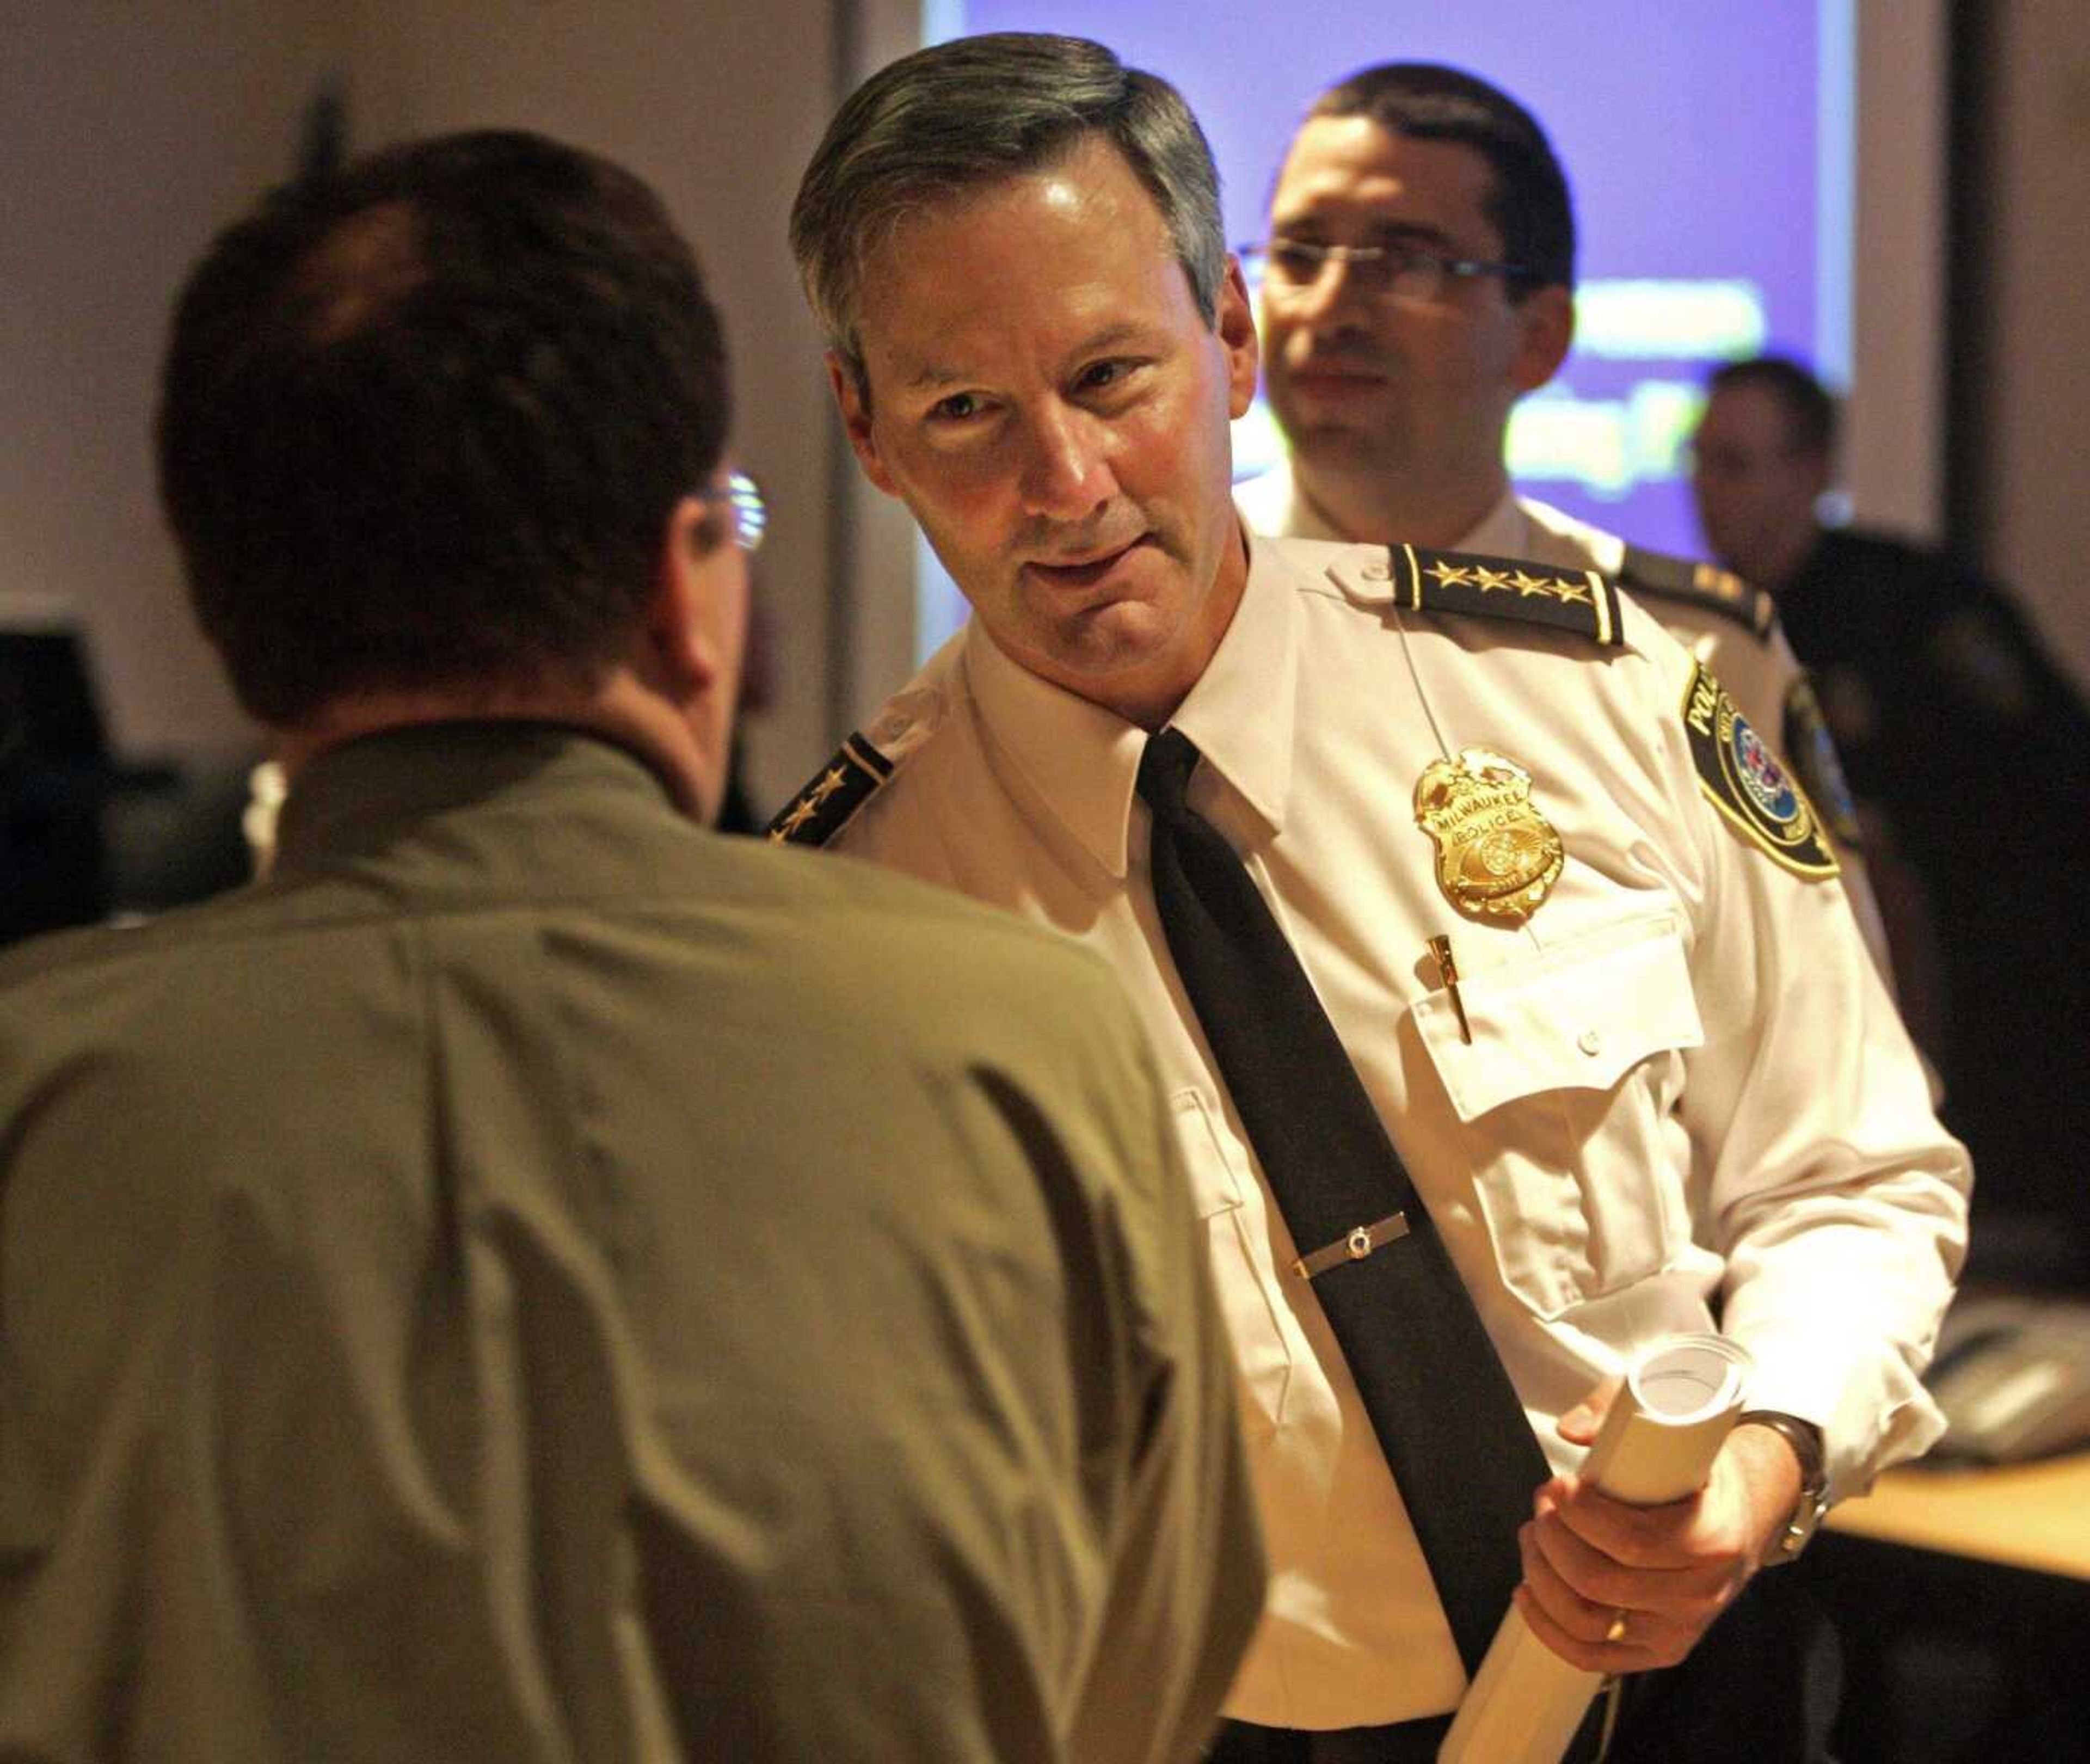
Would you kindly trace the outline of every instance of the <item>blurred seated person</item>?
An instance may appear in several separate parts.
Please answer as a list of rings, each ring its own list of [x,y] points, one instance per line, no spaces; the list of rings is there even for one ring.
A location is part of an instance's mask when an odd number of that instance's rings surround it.
[[[288,785],[266,880],[127,931],[79,931],[20,946],[0,969],[0,1758],[207,1764],[823,1760],[825,1764],[1176,1764],[1197,1756],[1260,1606],[1262,1578],[1222,1336],[1167,1110],[1131,1008],[1096,956],[901,879],[715,835],[749,592],[721,332],[690,254],[646,187],[608,162],[534,136],[497,132],[405,144],[272,198],[212,246],[177,308],[160,410],[161,487],[196,610],[246,708],[273,731]]]
[[[2090,1280],[2090,1194],[2081,1174],[2090,1128],[2090,952],[2080,891],[2090,868],[2090,714],[2011,596],[1946,552],[1878,531],[1823,524],[1818,510],[1834,478],[1837,425],[1834,400],[1800,363],[1766,355],[1717,370],[1694,445],[1694,491],[1706,541],[1722,563],[1773,593],[1793,649],[1818,679],[1821,706],[1856,795],[1876,811],[1929,896],[1950,1023],[1940,1058],[1948,1124],[1970,1144],[1980,1172],[1970,1277],[2021,1273],[2067,1283]]]

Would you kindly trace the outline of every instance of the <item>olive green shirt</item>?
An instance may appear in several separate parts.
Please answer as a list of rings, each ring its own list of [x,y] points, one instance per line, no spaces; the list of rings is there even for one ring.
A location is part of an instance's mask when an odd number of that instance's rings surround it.
[[[543,725],[457,724],[376,736],[321,756],[296,781],[269,882],[136,929],[54,938],[0,958],[0,1758],[283,1762],[691,1759],[1102,1764],[1194,1758],[1259,1608],[1262,1568],[1231,1408],[1231,1364],[1148,1051],[1103,965],[1051,934],[860,866],[712,836],[683,820],[640,761],[600,740]]]

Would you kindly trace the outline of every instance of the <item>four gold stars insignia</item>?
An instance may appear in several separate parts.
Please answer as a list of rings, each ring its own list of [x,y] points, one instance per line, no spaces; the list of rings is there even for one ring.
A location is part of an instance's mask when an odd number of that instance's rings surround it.
[[[1567,602],[1589,603],[1590,593],[1587,582],[1570,577],[1535,575],[1521,569],[1499,570],[1484,565],[1456,566],[1439,561],[1432,564],[1423,574],[1444,587],[1469,587],[1486,592],[1516,592],[1523,597],[1546,597]]]

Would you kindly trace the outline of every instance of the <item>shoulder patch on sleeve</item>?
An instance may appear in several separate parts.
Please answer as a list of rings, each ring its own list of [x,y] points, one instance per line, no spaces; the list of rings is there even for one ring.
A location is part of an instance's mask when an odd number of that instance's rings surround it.
[[[1767,636],[1777,618],[1772,596],[1735,574],[1711,563],[1654,552],[1628,544],[1619,567],[1618,581],[1626,588],[1649,596],[1684,602],[1745,626],[1759,637]]]
[[[1420,611],[1440,611],[1542,625],[1576,632],[1605,648],[1621,643],[1616,594],[1607,578],[1594,570],[1564,570],[1535,562],[1395,545],[1388,553],[1395,602],[1401,608]]]
[[[1740,712],[1733,699],[1702,664],[1694,663],[1679,706],[1702,794],[1732,828],[1779,865],[1808,880],[1825,880],[1839,875],[1839,867],[1817,815],[1800,785]]]
[[[1793,678],[1783,706],[1783,743],[1811,800],[1836,842],[1855,850],[1862,849],[1863,839],[1856,802],[1811,680],[1804,673]]]
[[[831,759],[774,818],[766,831],[770,841],[822,846],[832,841],[895,773],[895,764],[858,733],[849,736]]]

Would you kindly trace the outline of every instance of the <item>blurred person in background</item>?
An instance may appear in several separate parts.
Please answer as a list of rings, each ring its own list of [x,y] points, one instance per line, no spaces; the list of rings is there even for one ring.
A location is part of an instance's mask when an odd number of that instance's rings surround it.
[[[1706,540],[1722,563],[1773,594],[1795,652],[1818,681],[1820,701],[1857,798],[1883,824],[1924,892],[1938,953],[1944,1034],[1932,1052],[1943,1070],[1946,1120],[1970,1145],[1982,1173],[1972,1267],[1977,1275],[2090,1286],[2090,1195],[2081,1175],[2090,1129],[2090,946],[2080,896],[2090,866],[2090,714],[2010,595],[1947,552],[1873,530],[1825,524],[1819,510],[1836,475],[1837,410],[1830,394],[1799,361],[1766,355],[1717,369],[1694,441],[1693,488]]]
[[[1513,489],[1505,446],[1514,406],[1554,378],[1574,338],[1576,230],[1568,179],[1539,122],[1510,95],[1469,71],[1433,63],[1389,62],[1358,71],[1320,95],[1291,143],[1272,189],[1266,238],[1245,253],[1259,274],[1263,387],[1288,450],[1286,459],[1234,490],[1250,527],[1275,535],[1417,544],[1601,570],[1616,578],[1718,678],[1758,730],[1772,733],[1835,837],[1851,902],[1884,975],[1894,970],[1837,758],[1769,598],[1729,572],[1636,546]]]

